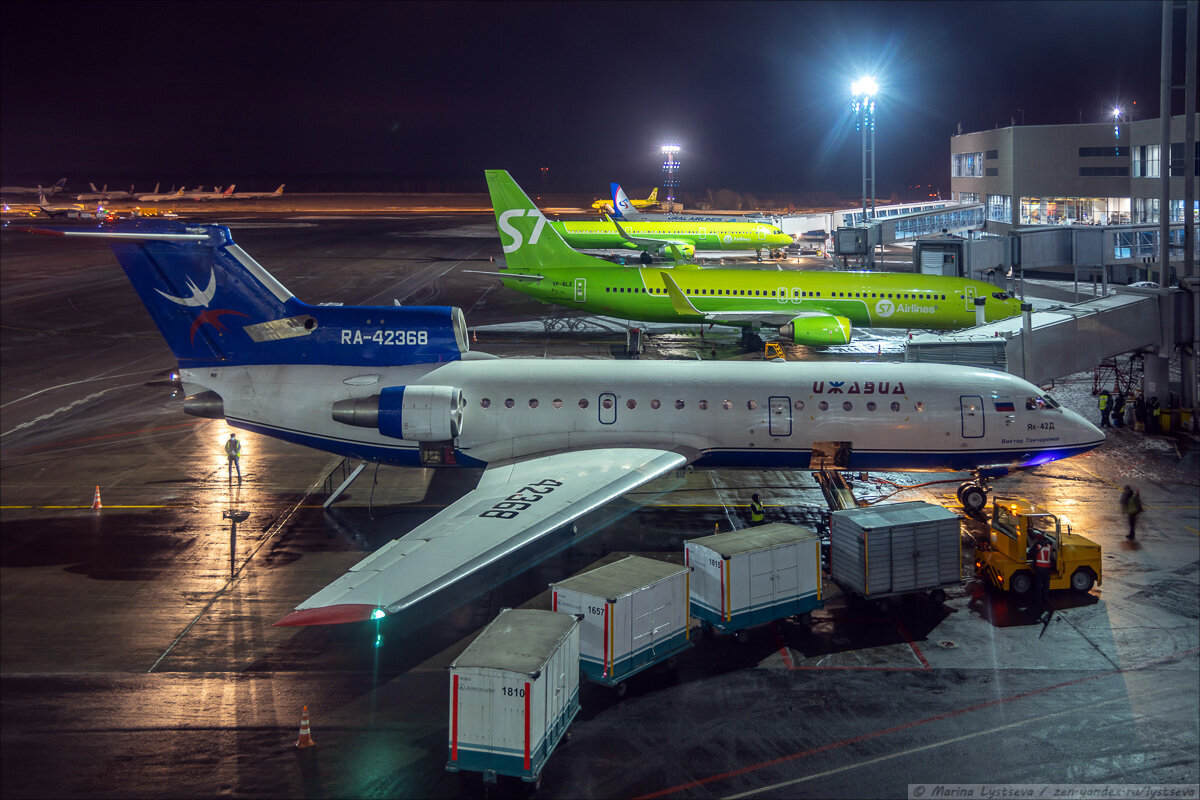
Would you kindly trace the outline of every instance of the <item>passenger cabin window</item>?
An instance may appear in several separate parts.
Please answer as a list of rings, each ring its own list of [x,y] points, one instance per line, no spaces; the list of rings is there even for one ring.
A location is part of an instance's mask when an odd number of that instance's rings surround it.
[[[481,407],[486,409],[490,407],[491,403],[490,398],[482,398],[480,402]]]
[[[512,398],[507,398],[504,402],[505,407],[510,409],[514,407],[515,403]]]
[[[587,409],[589,404],[587,399],[580,399],[578,404],[580,409]]]
[[[561,408],[563,404],[563,400],[557,398],[552,401],[553,407],[557,409]]]
[[[660,400],[656,399],[652,399],[650,405],[652,409],[658,409],[662,406]]]
[[[900,406],[899,402],[892,402],[890,407],[893,412],[900,412]]]
[[[539,401],[535,398],[531,398],[529,401],[529,406],[531,409],[535,409],[539,406]]]
[[[684,401],[680,400],[675,400],[675,407],[678,411],[684,409],[685,405]]]
[[[799,411],[803,411],[805,406],[804,402],[800,400],[794,401],[794,406],[795,410]]]
[[[820,411],[824,411],[828,410],[828,402],[823,400],[818,403],[818,408]]]

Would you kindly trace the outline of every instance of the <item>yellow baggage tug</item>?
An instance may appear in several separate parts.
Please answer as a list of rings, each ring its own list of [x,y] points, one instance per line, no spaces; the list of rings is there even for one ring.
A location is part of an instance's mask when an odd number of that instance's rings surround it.
[[[1072,533],[1069,524],[1064,532],[1060,518],[1026,500],[996,497],[994,501],[989,544],[976,546],[976,573],[998,588],[1019,595],[1027,594],[1034,585],[1034,576],[1029,554],[1029,536],[1040,532],[1048,537],[1054,550],[1055,560],[1050,585],[1050,590],[1069,589],[1084,593],[1102,582],[1101,546],[1082,535]]]

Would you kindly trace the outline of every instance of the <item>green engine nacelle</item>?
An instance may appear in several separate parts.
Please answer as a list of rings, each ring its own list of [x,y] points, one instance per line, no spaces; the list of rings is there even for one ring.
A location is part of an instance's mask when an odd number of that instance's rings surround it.
[[[676,251],[683,260],[692,260],[695,253],[695,248],[694,244],[688,243],[679,243],[671,245],[664,245],[658,249],[657,254],[667,258],[675,258]]]
[[[799,345],[822,346],[848,344],[852,336],[852,324],[848,318],[831,315],[800,316],[779,328],[780,337]]]

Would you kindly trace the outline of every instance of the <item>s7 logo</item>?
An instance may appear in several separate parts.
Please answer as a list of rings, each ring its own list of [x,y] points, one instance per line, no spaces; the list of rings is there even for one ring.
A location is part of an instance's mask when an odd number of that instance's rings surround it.
[[[534,217],[536,221],[528,243],[532,245],[537,244],[546,221],[545,217],[536,209],[512,209],[502,212],[498,219],[498,226],[501,233],[509,236],[512,240],[511,244],[503,244],[502,249],[505,254],[513,252],[522,246],[524,242],[522,233],[514,228],[509,221],[512,217],[526,216]]]

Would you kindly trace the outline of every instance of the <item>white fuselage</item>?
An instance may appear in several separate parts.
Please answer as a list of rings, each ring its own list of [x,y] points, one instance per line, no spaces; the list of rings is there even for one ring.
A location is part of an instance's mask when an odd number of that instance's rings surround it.
[[[453,442],[459,465],[472,466],[568,450],[641,446],[688,452],[699,467],[808,467],[814,443],[843,443],[852,469],[970,469],[983,466],[1036,464],[1082,452],[1103,442],[1103,433],[1076,413],[1044,404],[1042,391],[1014,376],[988,370],[925,364],[719,362],[502,359],[470,354],[462,361],[381,368],[326,366],[248,366],[185,370],[182,377],[189,394],[212,389],[224,399],[224,413],[231,424],[336,453],[385,462],[419,465],[420,443],[383,436],[378,430],[335,422],[330,411],[337,400],[368,397],[392,386],[432,385],[457,387],[463,394],[462,433]]]

